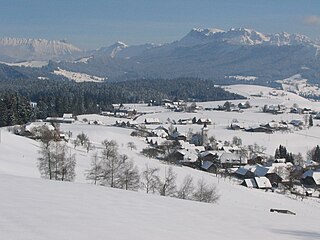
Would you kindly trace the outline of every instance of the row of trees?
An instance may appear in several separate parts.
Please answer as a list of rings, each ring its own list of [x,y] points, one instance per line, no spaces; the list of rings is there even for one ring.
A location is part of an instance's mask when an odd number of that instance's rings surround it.
[[[219,198],[215,186],[207,184],[203,178],[196,183],[195,185],[192,176],[187,176],[179,188],[176,183],[177,175],[171,166],[165,170],[163,179],[159,176],[160,169],[146,165],[144,169],[140,174],[138,168],[134,164],[132,160],[129,160],[128,156],[123,154],[119,154],[118,149],[118,144],[113,140],[105,140],[101,143],[104,147],[100,153],[96,152],[92,157],[90,169],[87,169],[86,178],[95,184],[128,190],[136,191],[140,189],[148,193],[159,194],[163,196],[177,197],[178,198],[206,202],[216,202]],[[131,145],[127,144],[129,148]]]
[[[73,181],[75,177],[75,171],[76,161],[75,154],[71,154],[71,150],[64,141],[59,141],[59,135],[57,131],[51,131],[46,127],[41,128],[41,134],[40,141],[41,139],[41,144],[39,152],[40,156],[38,159],[38,166],[41,176],[48,179],[53,180],[69,181]]]

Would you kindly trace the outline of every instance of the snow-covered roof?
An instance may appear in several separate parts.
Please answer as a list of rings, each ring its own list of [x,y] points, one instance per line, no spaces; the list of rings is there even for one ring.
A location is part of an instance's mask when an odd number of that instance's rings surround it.
[[[257,188],[257,185],[254,179],[245,179],[244,181],[247,187],[252,188]]]
[[[316,170],[309,170],[304,173],[302,177],[302,178],[306,178],[309,177],[313,178],[316,184],[319,185],[320,185],[320,169]]]
[[[149,124],[147,123],[152,124],[160,124],[160,120],[157,118],[145,118],[145,123],[146,123]]]
[[[272,188],[272,186],[268,178],[264,177],[255,177],[254,179],[256,183],[258,188]]]
[[[158,136],[158,137],[165,138],[168,136],[167,132],[165,130],[161,129],[156,129],[152,130],[152,133]]]
[[[240,161],[240,157],[233,153],[224,152],[220,157],[220,162],[223,163],[239,163]]]
[[[167,141],[166,139],[159,137],[147,137],[147,142],[150,143],[160,145]]]

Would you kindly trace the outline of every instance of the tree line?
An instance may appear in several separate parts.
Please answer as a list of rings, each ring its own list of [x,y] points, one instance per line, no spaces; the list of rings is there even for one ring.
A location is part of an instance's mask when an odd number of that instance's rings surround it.
[[[128,190],[138,191],[139,189],[146,192],[148,194],[158,194],[162,196],[168,196],[182,199],[213,203],[219,199],[215,185],[209,184],[203,179],[201,179],[195,184],[191,175],[186,176],[181,185],[177,186],[176,180],[177,176],[172,167],[165,168],[164,176],[162,179],[159,174],[160,169],[156,167],[145,166],[145,167],[140,174],[138,167],[134,163],[127,155],[118,153],[118,145],[116,141],[112,140],[110,141],[106,139],[102,143],[103,149],[100,153],[96,152],[92,156],[90,168],[86,171],[86,178],[95,184]],[[132,143],[128,143],[129,149],[134,149],[134,145]]]
[[[113,103],[126,103],[151,102],[160,104],[162,99],[175,99],[206,101],[211,100],[239,99],[244,97],[225,91],[221,88],[215,86],[214,82],[210,81],[191,78],[182,78],[170,80],[166,79],[149,79],[121,82],[112,82],[96,83],[90,82],[78,83],[66,80],[25,80],[17,78],[18,79],[0,79],[0,98],[5,100],[1,103],[0,107],[8,109],[6,116],[12,116],[9,111],[16,111],[23,114],[15,121],[8,120],[0,122],[1,126],[9,125],[12,123],[26,122],[34,118],[43,119],[49,116],[60,116],[64,113],[83,114],[98,113],[103,110],[110,110]],[[37,108],[31,109],[27,101],[37,102]],[[20,108],[18,111],[17,106]]]

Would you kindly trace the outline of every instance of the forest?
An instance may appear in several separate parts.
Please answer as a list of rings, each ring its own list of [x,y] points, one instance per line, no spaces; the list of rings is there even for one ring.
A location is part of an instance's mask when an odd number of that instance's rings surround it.
[[[100,113],[100,111],[110,110],[112,103],[136,103],[141,102],[157,104],[161,104],[161,99],[180,99],[188,101],[206,101],[240,99],[244,97],[226,91],[219,87],[216,87],[212,81],[192,78],[166,79],[142,79],[133,81],[96,83],[90,82],[77,83],[69,80],[37,80],[16,78],[18,79],[4,79],[0,80],[0,126],[6,126],[24,123],[36,119],[43,119],[49,116],[53,117],[60,116],[64,113],[72,113],[75,115],[83,114]],[[30,102],[36,103],[36,107],[31,107]]]

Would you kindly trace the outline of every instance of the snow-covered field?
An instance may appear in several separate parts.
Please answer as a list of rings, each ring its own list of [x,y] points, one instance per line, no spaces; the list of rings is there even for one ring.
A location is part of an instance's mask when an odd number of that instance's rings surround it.
[[[282,89],[286,91],[290,91],[295,93],[297,94],[314,95],[318,96],[320,95],[320,91],[319,86],[308,84],[308,79],[305,79],[301,77],[301,74],[297,74],[288,78],[281,80],[276,81],[282,84]]]
[[[0,62],[1,64],[5,64],[9,66],[27,67],[40,68],[44,66],[48,65],[48,61],[24,61],[24,62],[8,63],[4,62]]]
[[[0,212],[0,239],[18,240],[57,239],[65,240],[80,239],[224,239],[228,240],[255,239],[320,239],[320,233],[318,225],[320,213],[320,205],[318,199],[295,199],[287,195],[242,187],[234,180],[218,178],[211,174],[185,167],[173,166],[173,170],[178,174],[178,186],[186,175],[191,174],[195,180],[202,178],[215,184],[221,197],[217,204],[208,204],[182,200],[154,195],[148,195],[143,192],[133,192],[92,185],[86,180],[84,175],[90,164],[90,158],[95,150],[88,153],[81,147],[74,149],[70,143],[71,152],[76,154],[77,163],[75,183],[58,182],[41,179],[37,167],[39,143],[33,140],[14,135],[2,127],[0,137],[0,187],[1,191]],[[227,87],[231,91],[243,92],[250,95],[262,92],[262,97],[250,97],[249,101],[254,107],[243,112],[223,112],[199,110],[195,113],[175,113],[160,107],[146,107],[146,105],[125,105],[146,113],[135,120],[141,124],[147,118],[158,118],[165,124],[168,120],[198,117],[212,119],[214,124],[209,125],[209,135],[213,135],[220,140],[231,140],[233,136],[241,137],[244,145],[256,142],[267,147],[267,152],[273,155],[275,148],[281,144],[287,146],[288,151],[304,153],[319,143],[320,127],[315,126],[309,129],[285,133],[266,134],[227,130],[226,128],[235,117],[243,124],[253,124],[276,120],[302,119],[303,116],[296,114],[273,115],[259,112],[263,104],[283,104],[291,107],[293,103],[320,110],[319,103],[310,102],[293,94],[280,92],[277,96],[268,94],[272,89],[260,87],[238,85]],[[115,140],[119,143],[119,152],[127,154],[142,172],[146,164],[161,168],[160,176],[164,175],[164,171],[168,166],[154,159],[147,158],[140,153],[147,145],[143,138],[130,137],[132,130],[111,126],[118,118],[93,115],[78,116],[79,121],[74,124],[61,124],[62,131],[72,131],[73,137],[82,132],[86,133],[95,146],[99,149],[102,139]],[[197,125],[177,126],[179,131],[185,134],[191,127],[195,133],[203,126]],[[270,208],[290,209],[297,215],[289,215],[269,212]],[[84,119],[91,120],[98,120],[104,125],[90,125],[80,121]],[[212,107],[225,102],[197,103],[204,107]],[[138,148],[131,150],[126,145],[131,140]]]
[[[81,73],[69,71],[58,68],[58,70],[54,70],[54,72],[53,73],[57,75],[61,75],[71,80],[73,80],[77,82],[101,82],[105,80],[107,78],[103,78],[86,74],[85,73]]]

